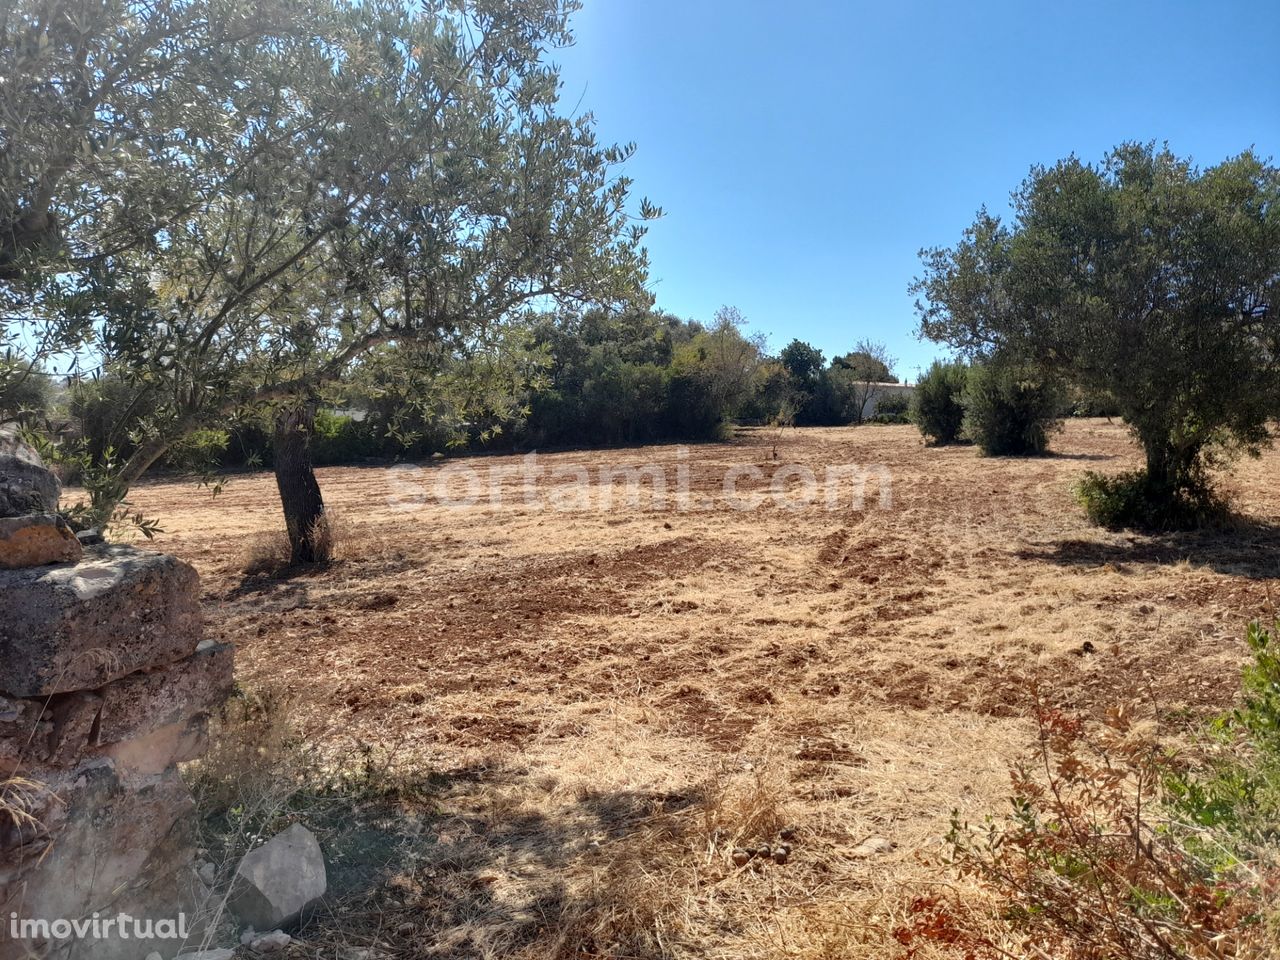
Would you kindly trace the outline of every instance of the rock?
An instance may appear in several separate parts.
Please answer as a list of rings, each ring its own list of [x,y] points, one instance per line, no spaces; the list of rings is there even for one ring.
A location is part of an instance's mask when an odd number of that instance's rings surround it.
[[[18,825],[7,819],[0,821],[0,908],[11,911],[17,903],[37,903],[44,917],[81,917],[87,906],[110,904],[141,877],[146,877],[159,902],[167,905],[160,915],[171,916],[178,895],[173,877],[189,862],[189,837],[194,803],[175,769],[138,784],[121,777],[108,760],[94,759],[78,768],[49,777],[31,797],[28,812],[35,818],[36,826]]]
[[[97,690],[103,699],[98,735],[99,743],[108,744],[145,735],[157,729],[215,711],[231,692],[233,681],[233,649],[228,645],[203,640],[191,656],[158,669],[135,672]]]
[[[205,886],[210,887],[214,886],[217,876],[217,870],[216,865],[210,862],[204,862],[199,865],[197,872],[201,881]]]
[[[208,716],[225,700],[232,688],[233,651],[231,646],[205,641],[194,655],[167,667],[135,673],[92,691],[81,691],[38,698],[0,698],[0,774],[7,775],[20,765],[44,764],[72,767],[90,755],[106,755],[135,771],[159,772],[166,756],[174,763],[192,759],[204,744]]]
[[[276,930],[269,933],[257,935],[251,939],[248,945],[251,950],[260,954],[269,954],[284,949],[292,942],[292,937],[280,930]]]
[[[83,546],[61,517],[41,514],[18,517],[0,518],[0,569],[11,569],[40,566],[54,563],[77,562],[83,557]]]
[[[325,893],[327,882],[325,866],[321,849],[314,835],[300,824],[295,824],[244,856],[237,868],[229,900],[230,908],[240,921],[257,929],[270,930],[289,927],[297,923],[308,908]]]
[[[169,556],[122,546],[110,546],[98,549],[94,556],[79,564],[0,571],[0,593],[5,599],[5,615],[0,621],[0,662],[6,666],[0,680],[0,692],[19,697],[34,697],[98,687],[144,668],[174,662],[192,654],[199,644],[202,624],[198,601],[198,576],[190,565]]]
[[[851,856],[858,858],[865,858],[890,851],[896,847],[896,843],[881,837],[872,837],[865,840],[851,851]]]
[[[19,436],[16,425],[0,426],[0,517],[18,517],[30,514],[56,513],[61,487],[56,476],[46,468],[37,452]]]
[[[75,535],[82,546],[89,546],[103,544],[105,539],[101,531],[96,528],[88,528],[88,529],[77,531]]]
[[[187,721],[170,724],[140,738],[125,740],[105,748],[101,753],[112,760],[119,773],[124,777],[135,780],[154,776],[178,764],[194,760],[206,752],[208,745],[208,715],[200,714]]]
[[[162,955],[156,951],[152,951],[146,955],[145,960],[163,960]]]

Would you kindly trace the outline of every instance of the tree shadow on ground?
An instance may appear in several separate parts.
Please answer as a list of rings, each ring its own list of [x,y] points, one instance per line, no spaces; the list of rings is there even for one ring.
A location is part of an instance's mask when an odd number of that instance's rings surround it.
[[[1110,564],[1170,564],[1185,561],[1194,566],[1207,567],[1218,573],[1258,580],[1280,579],[1280,523],[1269,519],[1239,518],[1230,527],[1224,528],[1149,534],[1128,533],[1122,541],[1066,539],[1041,547],[1027,547],[1015,552],[1019,559],[1043,561],[1070,567],[1095,567]]]
[[[1120,459],[1119,455],[1111,454],[1104,454],[1075,452],[1071,453],[1049,450],[1043,455],[1050,459],[1092,462],[1114,461]]]
[[[650,905],[633,903],[641,871],[651,870],[662,855],[658,842],[676,841],[700,819],[683,815],[705,801],[700,792],[603,791],[561,790],[546,777],[532,784],[524,770],[479,765],[402,783],[384,796],[334,798],[303,813],[325,851],[329,869],[329,895],[303,934],[310,946],[328,944],[390,950],[395,957],[471,958],[535,949],[538,956],[619,955],[642,958],[664,956],[642,919]],[[587,886],[572,882],[574,873],[594,875]]]
[[[283,605],[287,607],[306,605],[310,592],[309,584],[306,577],[300,574],[291,574],[286,572],[272,575],[245,575],[239,584],[225,592],[226,600],[239,600],[247,598],[270,599],[273,605]]]

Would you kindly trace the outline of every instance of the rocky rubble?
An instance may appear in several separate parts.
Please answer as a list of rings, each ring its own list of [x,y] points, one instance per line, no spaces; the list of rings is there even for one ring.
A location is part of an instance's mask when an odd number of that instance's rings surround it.
[[[199,945],[196,924],[205,889],[193,870],[192,801],[176,767],[205,750],[208,719],[230,692],[233,654],[229,646],[202,641],[197,574],[176,558],[120,546],[83,547],[56,518],[57,480],[12,432],[0,431],[0,913],[7,926],[0,940],[0,960],[90,956],[104,960],[137,960],[153,951],[165,958]],[[12,937],[12,920],[74,921],[123,914],[132,918],[131,931],[161,931],[181,918],[196,942],[160,937]]]

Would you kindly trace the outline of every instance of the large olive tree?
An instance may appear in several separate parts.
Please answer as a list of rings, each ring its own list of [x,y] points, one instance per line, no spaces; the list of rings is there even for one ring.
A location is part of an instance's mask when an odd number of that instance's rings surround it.
[[[1073,158],[1035,169],[1013,196],[1014,215],[1008,224],[982,210],[956,247],[923,251],[924,273],[913,285],[922,334],[972,355],[1027,360],[1053,369],[1087,390],[1112,396],[1145,452],[1144,497],[1158,505],[1205,490],[1206,468],[1216,453],[1258,449],[1269,442],[1268,420],[1280,411],[1280,170],[1249,151],[1204,170],[1153,145],[1125,144],[1094,166]]]
[[[629,181],[615,170],[629,150],[597,145],[590,116],[568,119],[557,113],[558,77],[542,60],[547,48],[568,41],[569,0],[480,0],[416,4],[395,0],[291,6],[293,0],[191,0],[167,5],[106,4],[104,34],[150,35],[147,17],[157,17],[171,81],[152,91],[145,102],[167,104],[162,123],[131,99],[111,101],[112,54],[122,48],[107,39],[87,82],[108,91],[95,99],[92,117],[136,110],[139,133],[124,146],[109,140],[64,174],[49,203],[59,242],[16,240],[10,297],[32,329],[24,343],[72,347],[135,380],[150,396],[136,451],[120,472],[121,492],[183,435],[246,408],[272,405],[276,422],[276,473],[296,561],[320,559],[316,529],[324,508],[308,455],[310,420],[319,390],[346,375],[360,358],[383,345],[431,342],[441,351],[468,352],[492,340],[493,330],[530,304],[551,300],[611,304],[644,298],[642,232],[627,215]],[[38,44],[55,0],[22,0],[28,6],[13,44]],[[50,86],[43,59],[21,60],[26,86]],[[203,38],[241,20],[248,25],[210,53]],[[167,24],[175,9],[200,29],[174,30]],[[112,225],[136,209],[119,239]],[[21,140],[21,128],[5,128],[8,140]],[[179,176],[164,175],[171,155]],[[190,102],[168,103],[172,90]],[[640,217],[657,213],[644,202]]]

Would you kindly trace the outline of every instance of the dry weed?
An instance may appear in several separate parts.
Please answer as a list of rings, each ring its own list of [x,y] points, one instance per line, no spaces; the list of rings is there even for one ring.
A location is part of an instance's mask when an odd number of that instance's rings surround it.
[[[317,555],[327,557],[331,560],[342,559],[354,538],[354,527],[348,521],[344,512],[329,505],[311,527],[310,536],[316,547]]]
[[[290,564],[291,548],[286,532],[278,529],[256,533],[247,540],[239,566],[242,573],[251,576],[271,576],[286,568]]]
[[[0,838],[12,837],[19,843],[23,842],[21,838],[38,836],[43,831],[43,825],[35,813],[45,806],[43,799],[48,797],[48,792],[42,783],[18,776],[11,776],[0,781]],[[3,846],[10,846],[7,841]]]

